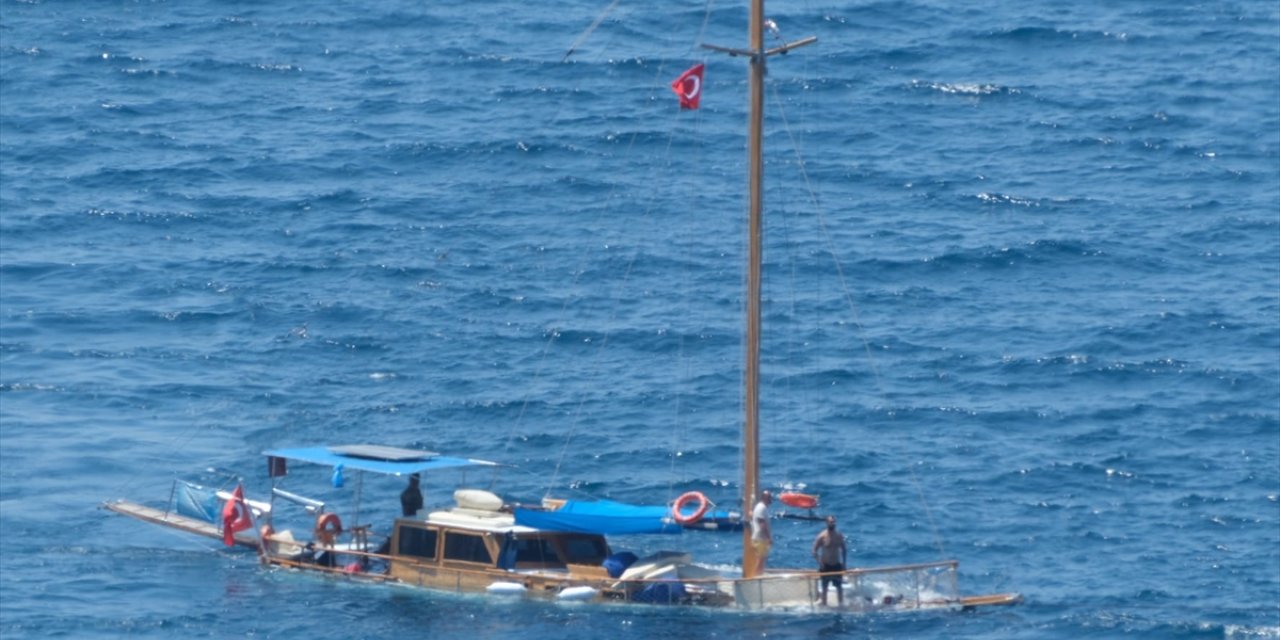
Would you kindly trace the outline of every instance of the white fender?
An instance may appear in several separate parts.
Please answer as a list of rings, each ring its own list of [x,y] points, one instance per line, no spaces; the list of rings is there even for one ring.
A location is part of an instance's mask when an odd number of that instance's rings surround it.
[[[526,588],[523,584],[511,582],[494,582],[485,589],[490,595],[505,596],[521,596],[526,592]]]
[[[558,593],[556,599],[562,601],[588,601],[595,597],[597,590],[588,586],[578,586],[567,588]]]

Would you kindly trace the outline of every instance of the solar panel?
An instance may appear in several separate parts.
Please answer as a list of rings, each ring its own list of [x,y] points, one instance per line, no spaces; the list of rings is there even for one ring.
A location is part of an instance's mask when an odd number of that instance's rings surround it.
[[[397,462],[402,462],[428,460],[440,455],[436,452],[401,448],[381,445],[358,444],[328,447],[329,451],[334,454],[374,460],[379,460]]]

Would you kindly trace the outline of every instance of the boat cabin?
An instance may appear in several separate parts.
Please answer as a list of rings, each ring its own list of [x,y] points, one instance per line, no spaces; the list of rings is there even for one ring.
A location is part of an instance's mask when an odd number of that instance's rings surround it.
[[[495,494],[477,490],[455,491],[456,508],[429,513],[425,518],[409,517],[396,519],[391,536],[389,572],[391,577],[414,584],[444,586],[466,590],[483,590],[494,582],[495,574],[502,574],[532,590],[545,584],[560,587],[567,577],[596,578],[608,577],[602,563],[611,553],[604,535],[595,534],[545,531],[515,524],[514,517]]]

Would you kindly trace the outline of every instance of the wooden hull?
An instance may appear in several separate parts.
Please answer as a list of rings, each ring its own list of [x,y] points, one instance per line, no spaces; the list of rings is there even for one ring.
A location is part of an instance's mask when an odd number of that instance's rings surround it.
[[[440,563],[377,554],[344,546],[334,552],[332,562],[319,563],[313,555],[267,553],[262,557],[266,564],[349,579],[398,583],[434,591],[479,594],[492,593],[491,586],[514,587],[520,597],[549,600],[562,599],[567,592],[575,595],[574,599],[601,602],[638,602],[756,610],[819,610],[819,573],[805,570],[774,570],[759,578],[722,577],[629,579],[624,581],[612,578],[599,566],[571,565],[563,572],[514,572],[481,565],[458,563]],[[847,603],[838,610],[854,612],[918,610],[935,608],[969,610],[981,607],[1015,605],[1023,600],[1017,593],[940,598],[898,594],[887,600],[860,595],[859,590],[866,581],[880,581],[897,574],[913,577],[912,583],[919,585],[921,576],[932,577],[933,584],[953,578],[957,563],[945,562],[850,570],[843,573]],[[123,500],[102,505],[108,510],[143,521],[221,541],[223,533],[212,523]],[[679,595],[666,600],[645,595],[647,588],[657,584],[674,585],[680,583]],[[236,534],[235,545],[258,550],[261,544],[256,533],[247,531]],[[268,548],[280,548],[279,540],[269,543]],[[298,550],[302,546],[291,541],[288,546]],[[830,594],[834,608],[836,594]]]
[[[508,571],[487,567],[452,567],[409,559],[354,553],[339,553],[352,561],[364,556],[386,564],[380,573],[345,572],[341,566],[329,567],[277,557],[268,557],[267,562],[296,569],[346,575],[352,578],[389,581],[438,592],[473,594],[488,594],[492,597],[518,597],[557,601],[567,590],[588,587],[594,592],[583,600],[597,602],[667,604],[751,610],[839,610],[851,613],[887,612],[934,609],[970,610],[982,607],[1016,605],[1023,600],[1019,594],[996,594],[936,599],[899,595],[893,600],[875,600],[855,595],[860,582],[875,576],[953,566],[951,562],[848,570],[842,577],[847,583],[848,603],[836,608],[836,595],[831,593],[831,609],[820,605],[820,574],[812,571],[777,571],[763,577],[748,579],[737,577],[622,580],[610,577],[597,567],[577,567],[564,574],[544,574]],[[678,598],[668,600],[644,598],[646,588],[656,584],[671,584],[677,582],[683,587]],[[495,594],[494,587],[515,587],[515,591],[505,588]]]
[[[1019,604],[1023,601],[1022,595],[1015,593],[1006,593],[1002,594],[995,594],[980,596],[973,596],[962,598],[961,603],[963,609],[968,610],[985,606],[1009,606]]]

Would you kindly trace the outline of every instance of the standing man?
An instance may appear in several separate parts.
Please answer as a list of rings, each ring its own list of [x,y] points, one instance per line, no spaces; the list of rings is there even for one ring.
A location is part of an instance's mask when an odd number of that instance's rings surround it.
[[[422,509],[424,502],[423,497],[419,488],[419,475],[416,472],[409,477],[409,482],[408,486],[401,494],[400,498],[402,506],[402,514],[406,517],[411,517],[416,515],[418,511]]]
[[[765,490],[760,493],[760,498],[754,507],[752,513],[752,543],[757,555],[756,576],[762,576],[765,570],[766,560],[771,547],[773,539],[769,520],[770,516],[768,509],[772,499],[770,491]]]
[[[827,515],[825,529],[819,533],[814,542],[812,550],[812,555],[819,565],[821,589],[821,606],[827,606],[828,585],[833,583],[836,587],[839,606],[843,606],[843,574],[847,559],[847,546],[845,536],[836,530],[836,517]]]

